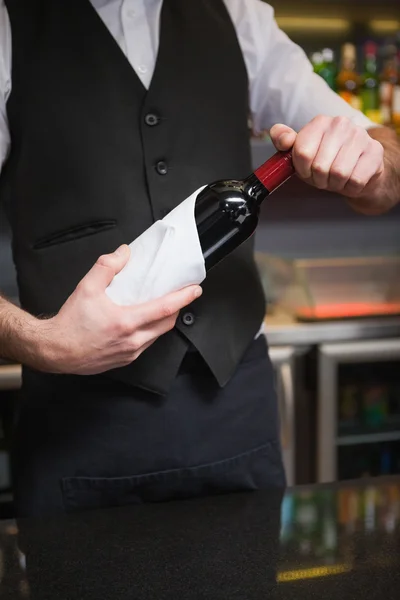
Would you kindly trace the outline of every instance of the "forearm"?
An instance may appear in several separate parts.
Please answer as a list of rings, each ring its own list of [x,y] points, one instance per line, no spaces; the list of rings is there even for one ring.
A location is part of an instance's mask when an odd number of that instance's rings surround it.
[[[0,358],[11,360],[21,363],[32,365],[37,361],[40,342],[39,338],[40,332],[39,321],[4,298],[0,297]]]
[[[369,183],[359,198],[350,199],[349,202],[355,209],[369,215],[377,215],[386,212],[396,205],[400,200],[400,141],[396,134],[390,129],[386,127],[373,127],[368,132],[371,138],[381,143],[384,150],[384,171],[381,177]]]

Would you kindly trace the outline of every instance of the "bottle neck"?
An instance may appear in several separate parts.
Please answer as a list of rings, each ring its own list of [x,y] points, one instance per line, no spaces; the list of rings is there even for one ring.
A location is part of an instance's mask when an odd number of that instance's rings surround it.
[[[271,193],[291,177],[295,172],[292,159],[292,151],[287,152],[278,152],[257,169],[245,182],[250,182],[252,193],[261,202]]]
[[[258,206],[263,202],[270,193],[263,184],[259,180],[253,172],[251,175],[247,177],[244,181],[244,192],[247,198],[251,198],[252,202],[254,202]]]

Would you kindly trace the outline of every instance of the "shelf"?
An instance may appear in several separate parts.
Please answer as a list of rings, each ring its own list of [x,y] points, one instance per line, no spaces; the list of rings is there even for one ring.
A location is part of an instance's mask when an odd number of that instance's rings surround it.
[[[373,426],[363,423],[361,419],[354,419],[348,422],[339,421],[338,430],[338,437],[355,436],[368,434],[387,433],[400,431],[400,414],[393,414],[385,417],[381,424]]]
[[[389,432],[383,432],[362,434],[352,435],[344,435],[337,437],[336,442],[337,446],[348,446],[366,444],[370,444],[383,442],[398,441],[400,440],[400,431],[391,431]]]
[[[351,5],[355,7],[370,7],[374,8],[378,11],[381,6],[385,6],[397,8],[400,11],[398,0],[380,0],[379,4],[376,0],[352,0]],[[308,6],[321,7],[323,8],[328,7],[335,7],[337,6],[346,7],[350,6],[348,0],[304,0],[301,5],[301,9]],[[267,3],[275,7],[277,11],[280,10],[285,10],[288,8],[294,7],[298,8],[299,6],[298,0],[279,0],[279,3],[275,0],[263,0]]]
[[[351,3],[346,0],[304,0],[301,4],[296,0],[263,0],[268,4],[274,7],[276,15],[283,15],[291,14],[295,15],[304,14],[313,9],[315,13],[331,15],[337,16],[339,14],[346,13],[354,16],[358,20],[362,21],[367,15],[374,14],[378,18],[382,11],[390,11],[394,14],[399,13],[400,9],[398,0],[381,0],[378,4],[377,0],[354,0]]]

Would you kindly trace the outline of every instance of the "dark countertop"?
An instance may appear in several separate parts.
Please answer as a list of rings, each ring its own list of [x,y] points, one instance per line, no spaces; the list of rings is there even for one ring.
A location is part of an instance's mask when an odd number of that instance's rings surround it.
[[[213,497],[202,499],[81,513],[65,517],[0,523],[0,598],[18,600],[25,598],[44,600],[137,600],[178,599],[243,600],[317,598],[344,600],[358,598],[394,600],[400,595],[400,477],[343,484],[339,486],[314,486],[290,490],[284,495],[278,490]],[[18,551],[17,544],[26,554],[26,558]]]

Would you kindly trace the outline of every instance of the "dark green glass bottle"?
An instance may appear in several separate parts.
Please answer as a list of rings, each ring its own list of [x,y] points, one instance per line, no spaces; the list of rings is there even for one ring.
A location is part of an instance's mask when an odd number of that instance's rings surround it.
[[[380,82],[378,73],[377,58],[377,52],[378,48],[376,43],[372,42],[366,42],[364,49],[364,70],[362,76],[361,96],[362,104],[362,108],[365,115],[373,121],[380,124],[382,120],[380,106]]]

